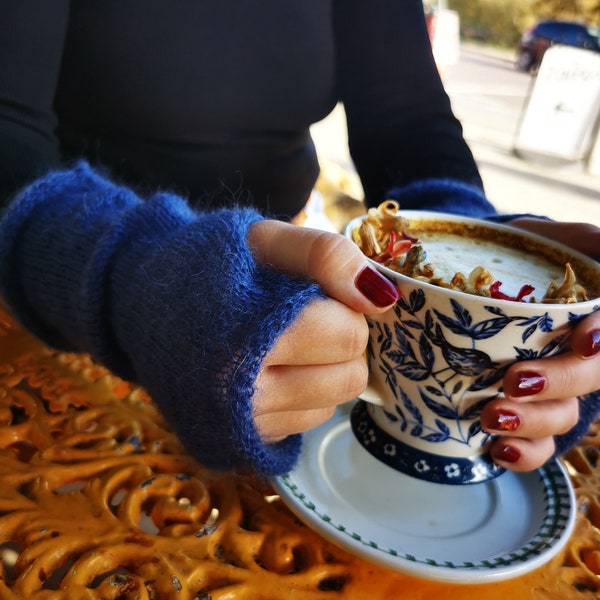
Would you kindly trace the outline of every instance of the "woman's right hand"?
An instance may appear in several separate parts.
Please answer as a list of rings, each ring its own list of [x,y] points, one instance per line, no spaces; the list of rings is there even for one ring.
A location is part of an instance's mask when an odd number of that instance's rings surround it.
[[[289,435],[310,429],[327,420],[333,413],[336,406],[357,397],[366,387],[368,376],[367,366],[363,356],[368,338],[368,328],[363,315],[383,312],[391,307],[400,296],[397,288],[370,266],[356,245],[342,236],[274,221],[263,221],[251,225],[248,241],[258,261],[293,275],[306,277],[318,283],[329,297],[309,304],[294,323],[279,339],[266,356],[256,381],[256,391],[253,399],[255,424],[263,440],[268,443],[278,441]]]

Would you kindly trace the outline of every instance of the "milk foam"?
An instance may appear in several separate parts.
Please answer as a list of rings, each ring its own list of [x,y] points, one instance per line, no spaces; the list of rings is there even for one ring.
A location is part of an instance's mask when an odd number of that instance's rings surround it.
[[[495,280],[502,282],[501,290],[508,295],[516,295],[521,287],[525,284],[533,285],[535,289],[532,295],[539,301],[543,296],[551,280],[562,281],[565,271],[564,265],[558,264],[539,254],[499,244],[493,241],[454,234],[437,232],[433,233],[419,232],[419,240],[427,254],[425,262],[434,264],[436,278],[437,276],[450,283],[455,273],[460,272],[467,277],[474,268],[481,266],[488,270]]]

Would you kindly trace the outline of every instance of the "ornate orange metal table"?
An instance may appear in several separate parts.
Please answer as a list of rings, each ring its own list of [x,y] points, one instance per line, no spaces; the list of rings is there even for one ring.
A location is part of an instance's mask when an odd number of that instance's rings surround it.
[[[418,580],[374,566],[337,548],[297,521],[268,486],[250,473],[220,474],[205,470],[186,455],[143,390],[123,382],[92,362],[88,356],[54,352],[26,333],[0,305],[0,546],[2,561],[0,576],[0,599],[149,599],[216,600],[300,598],[304,600],[341,598],[363,600],[446,598],[454,600],[504,600],[508,595],[519,600],[600,599],[600,442],[596,428],[565,458],[579,502],[576,530],[569,543],[550,563],[522,577],[498,583],[459,586]]]

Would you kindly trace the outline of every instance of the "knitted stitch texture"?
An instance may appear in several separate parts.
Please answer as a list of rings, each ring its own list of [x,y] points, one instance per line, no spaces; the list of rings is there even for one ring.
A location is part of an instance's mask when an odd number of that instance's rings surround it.
[[[301,449],[301,436],[293,435],[276,444],[262,444],[253,423],[251,402],[257,373],[268,350],[308,303],[323,294],[318,286],[257,264],[246,242],[247,227],[262,217],[250,209],[222,210],[198,215],[182,199],[170,193],[158,193],[144,202],[128,189],[114,184],[82,162],[71,170],[54,172],[26,188],[10,207],[0,226],[0,290],[17,317],[32,331],[56,348],[87,351],[117,374],[143,383],[190,453],[207,466],[224,470],[249,463],[265,476],[291,470]]]
[[[496,209],[487,199],[482,189],[476,186],[457,180],[431,178],[413,182],[405,186],[392,188],[388,193],[388,197],[399,202],[402,209],[409,210],[426,210],[451,213],[476,218],[485,218],[496,214]]]
[[[23,190],[0,221],[0,291],[23,324],[49,344],[67,350],[87,351],[120,376],[143,383],[190,453],[207,466],[223,470],[249,463],[264,475],[284,473],[294,466],[302,446],[299,434],[272,445],[262,444],[253,423],[251,405],[256,376],[266,353],[307,304],[324,293],[314,283],[289,277],[271,268],[257,265],[245,241],[249,225],[263,217],[249,209],[221,210],[198,215],[174,194],[158,193],[144,202],[130,190],[113,183],[83,162],[73,169],[51,173]],[[430,179],[392,190],[389,196],[398,200],[403,208],[444,211],[502,221],[513,217],[498,215],[479,188],[454,180]],[[580,397],[580,422],[571,432],[555,438],[559,455],[578,441],[599,411],[600,393]]]

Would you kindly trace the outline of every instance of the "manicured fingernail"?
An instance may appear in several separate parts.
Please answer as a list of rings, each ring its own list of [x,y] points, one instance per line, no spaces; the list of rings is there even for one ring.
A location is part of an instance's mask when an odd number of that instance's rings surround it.
[[[492,454],[493,459],[498,461],[505,462],[513,464],[518,462],[521,457],[521,452],[516,448],[512,446],[508,445],[503,445],[495,448]]]
[[[515,413],[501,409],[497,409],[492,419],[486,421],[483,425],[486,430],[491,430],[504,432],[515,431],[520,425],[520,418]]]
[[[400,297],[400,293],[393,283],[386,278],[371,267],[367,266],[356,276],[355,284],[362,294],[372,302],[376,306],[382,308],[390,305],[396,302]]]
[[[544,376],[536,372],[530,371],[523,371],[518,374],[517,379],[517,388],[512,394],[512,396],[519,397],[533,395],[539,393],[545,388],[546,380]]]
[[[590,357],[596,355],[600,350],[600,330],[594,330],[589,333],[587,339],[587,345],[583,354],[584,357]]]

